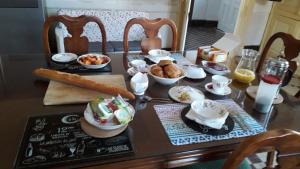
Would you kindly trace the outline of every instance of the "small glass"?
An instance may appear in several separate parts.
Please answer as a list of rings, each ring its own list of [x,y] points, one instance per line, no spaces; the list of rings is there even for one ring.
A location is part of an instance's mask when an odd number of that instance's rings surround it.
[[[234,72],[233,77],[236,80],[243,83],[251,83],[255,78],[255,72],[254,74],[256,67],[256,59],[258,55],[258,52],[254,50],[250,49],[243,49],[242,52],[242,57],[239,62],[239,63]]]
[[[268,60],[262,72],[261,73],[261,79],[257,93],[255,100],[255,103],[254,108],[258,111],[262,113],[268,113],[272,107],[273,101],[277,95],[283,79],[288,68],[289,64],[287,60],[282,58],[273,58],[269,60]]]

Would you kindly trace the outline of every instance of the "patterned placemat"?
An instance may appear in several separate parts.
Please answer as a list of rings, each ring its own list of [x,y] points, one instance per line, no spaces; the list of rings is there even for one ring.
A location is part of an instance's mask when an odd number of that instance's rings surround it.
[[[182,104],[173,104],[155,105],[154,108],[170,140],[173,145],[185,145],[189,144],[206,142],[218,140],[222,140],[234,138],[244,137],[258,134],[265,131],[265,129],[236,103],[230,99],[224,100],[215,100],[225,106],[230,113],[230,115],[233,119],[235,123],[234,129],[230,133],[223,135],[214,136],[206,134],[203,134],[192,129],[187,126],[182,120],[180,116],[182,110],[187,106]]]

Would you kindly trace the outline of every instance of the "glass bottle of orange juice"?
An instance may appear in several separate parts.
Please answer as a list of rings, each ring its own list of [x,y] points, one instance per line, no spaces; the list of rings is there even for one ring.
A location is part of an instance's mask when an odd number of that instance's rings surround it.
[[[257,55],[258,57],[258,52],[254,50],[250,49],[243,49],[242,53],[242,57],[239,63],[234,72],[233,77],[236,80],[243,83],[251,83],[255,78],[256,61]]]

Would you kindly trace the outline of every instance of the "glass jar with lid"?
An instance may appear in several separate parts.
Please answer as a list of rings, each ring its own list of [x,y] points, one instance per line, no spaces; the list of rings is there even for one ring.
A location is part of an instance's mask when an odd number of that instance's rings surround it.
[[[262,113],[266,113],[270,111],[274,99],[278,93],[280,85],[281,85],[282,81],[284,78],[289,66],[289,62],[286,59],[278,57],[279,58],[272,58],[268,60],[263,69],[261,73],[261,79],[256,96],[254,108],[258,111]]]
[[[255,78],[256,60],[258,55],[259,55],[257,51],[256,50],[248,49],[243,49],[242,52],[242,57],[239,62],[234,72],[233,77],[235,80],[243,83],[247,83],[247,84],[253,81]]]

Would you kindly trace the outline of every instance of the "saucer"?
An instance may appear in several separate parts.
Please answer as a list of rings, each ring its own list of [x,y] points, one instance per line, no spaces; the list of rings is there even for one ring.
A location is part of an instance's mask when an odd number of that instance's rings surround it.
[[[257,92],[258,88],[258,86],[250,86],[246,89],[246,93],[252,98],[255,99],[256,97]],[[279,93],[277,97],[276,96],[273,102],[273,104],[279,104],[283,102],[284,100],[283,96]]]
[[[70,62],[77,59],[78,56],[76,54],[70,53],[60,53],[56,54],[51,57],[53,61],[64,63]]]
[[[149,69],[149,66],[144,66],[146,67],[141,69],[143,70],[138,71],[136,68],[132,67],[131,67],[127,69],[127,73],[131,76],[133,76],[137,73],[139,72],[143,73],[147,73]]]
[[[231,94],[231,88],[227,86],[226,88],[225,86],[225,89],[223,93],[219,93],[217,92],[213,89],[213,85],[211,81],[209,84],[208,82],[205,86],[205,89],[209,92],[216,95],[220,95],[223,96]]]

